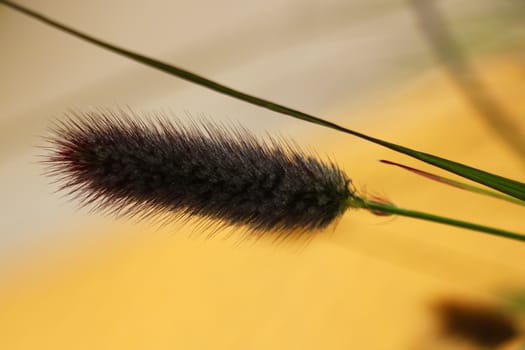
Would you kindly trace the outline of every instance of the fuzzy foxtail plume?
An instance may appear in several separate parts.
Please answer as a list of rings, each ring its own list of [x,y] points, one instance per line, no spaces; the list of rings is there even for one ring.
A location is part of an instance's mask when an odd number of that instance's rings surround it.
[[[173,212],[173,219],[199,219],[215,221],[256,231],[275,230],[311,231],[324,228],[342,214],[352,193],[349,188],[350,180],[335,164],[321,161],[304,153],[291,143],[274,139],[260,140],[243,128],[227,128],[208,121],[194,121],[188,124],[162,117],[151,117],[141,121],[123,111],[97,111],[75,114],[55,125],[49,138],[50,154],[46,160],[49,165],[49,173],[59,179],[63,189],[78,198],[83,205],[93,205],[97,209],[117,215],[146,217]]]

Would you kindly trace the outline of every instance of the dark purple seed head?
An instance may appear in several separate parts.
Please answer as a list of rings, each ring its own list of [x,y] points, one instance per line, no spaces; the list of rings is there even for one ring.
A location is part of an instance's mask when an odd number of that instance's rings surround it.
[[[82,205],[92,205],[105,212],[127,216],[148,217],[172,212],[174,220],[190,218],[218,221],[228,225],[239,226],[256,231],[276,230],[309,231],[325,228],[344,212],[347,200],[352,194],[349,188],[350,180],[334,163],[321,161],[300,151],[295,145],[276,139],[260,140],[243,128],[227,128],[208,121],[193,121],[189,124],[159,116],[150,117],[144,122],[124,111],[103,111],[77,113],[56,124],[49,139],[51,152],[46,161],[52,176],[58,177],[62,189],[79,199]]]

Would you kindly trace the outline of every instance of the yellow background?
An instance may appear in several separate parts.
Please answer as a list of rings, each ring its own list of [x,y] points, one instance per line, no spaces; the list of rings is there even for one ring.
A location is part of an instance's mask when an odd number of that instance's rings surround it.
[[[505,289],[523,287],[525,244],[454,228],[402,218],[375,217],[363,211],[348,211],[335,229],[317,235],[307,242],[250,240],[235,232],[231,236],[210,238],[192,231],[192,226],[169,225],[160,229],[144,223],[133,223],[75,211],[74,205],[56,195],[47,194],[57,207],[48,210],[69,213],[48,238],[42,238],[4,259],[0,293],[0,349],[395,349],[439,349],[429,305],[437,299],[448,296],[492,302]],[[382,92],[367,94],[357,106],[350,95],[326,106],[321,115],[366,133],[523,181],[525,164],[485,126],[460,94],[443,69],[435,67]],[[296,137],[299,143],[337,160],[363,192],[386,197],[398,205],[524,232],[523,208],[449,188],[377,162],[384,158],[444,174],[405,157],[327,129],[305,126],[299,121],[287,120],[281,124],[267,126]],[[523,59],[519,52],[483,54],[473,62],[491,92],[525,130],[525,87]],[[33,132],[49,120],[45,113],[36,121],[29,116],[39,109],[56,112],[69,107],[68,98],[81,105],[101,99],[97,92],[80,92],[16,112],[13,106],[4,125],[33,125]],[[11,142],[19,147],[3,153],[5,164],[13,164],[34,139],[24,134]],[[19,168],[35,174],[37,165],[23,161]],[[132,90],[117,96],[117,104],[139,92]],[[23,219],[29,223],[40,214],[27,210]],[[264,129],[257,118],[248,120],[248,125]],[[217,107],[214,96],[203,109]],[[144,105],[155,104],[159,97],[150,97]],[[171,80],[161,76],[161,88]],[[33,229],[38,230],[42,219],[35,220]],[[11,202],[4,198],[7,216]],[[125,89],[126,83],[109,85]],[[227,106],[225,114],[237,114]]]

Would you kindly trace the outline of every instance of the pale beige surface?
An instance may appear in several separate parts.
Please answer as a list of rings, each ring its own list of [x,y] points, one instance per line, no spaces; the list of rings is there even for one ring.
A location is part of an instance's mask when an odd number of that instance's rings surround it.
[[[32,162],[31,134],[40,134],[51,115],[74,105],[112,103],[100,96],[111,92],[119,104],[131,99],[138,108],[183,106],[197,113],[215,111],[218,116],[241,116],[250,127],[274,130],[285,127],[284,134],[297,138],[304,145],[335,158],[352,177],[360,189],[386,196],[400,206],[415,208],[524,232],[525,228],[522,208],[449,189],[376,162],[381,157],[431,169],[410,159],[335,132],[272,116],[274,125],[260,123],[265,113],[228,101],[177,82],[183,91],[171,92],[171,78],[149,78],[148,72],[122,81],[118,78],[104,90],[101,82],[82,91],[85,82],[81,78],[71,93],[57,92],[57,98],[44,97],[25,111],[15,102],[7,110],[3,133],[19,132],[17,136],[4,139],[2,159],[3,193],[9,193],[1,208],[7,213],[2,231],[24,236],[27,248],[4,262],[0,292],[0,349],[400,349],[431,349],[432,321],[427,304],[442,296],[473,297],[491,301],[501,289],[525,284],[525,246],[502,239],[403,218],[378,218],[364,212],[348,212],[334,231],[324,232],[306,245],[248,241],[212,239],[190,234],[191,227],[168,227],[157,231],[145,223],[135,225],[75,210],[72,204],[53,195]],[[330,119],[392,141],[460,161],[524,181],[523,163],[490,133],[457,94],[442,70],[434,69],[401,84],[397,89],[374,94],[356,105],[353,94],[343,94],[345,83],[322,80],[322,64],[306,60],[292,69],[294,51],[284,50],[267,61],[249,62],[218,77],[241,86],[254,86],[253,91],[290,102],[311,111],[322,110]],[[525,115],[523,62],[519,55],[501,55],[478,60],[478,66],[505,108],[519,116]],[[317,91],[305,84],[302,91],[290,91],[289,86],[302,86],[294,79],[310,67],[315,67],[313,77],[333,90],[339,99],[307,99]],[[299,45],[296,54],[337,47],[324,42]],[[279,62],[286,62],[279,72],[287,82],[282,84],[264,74],[268,67],[277,67]],[[140,100],[135,99],[151,85],[160,86],[158,91]],[[354,61],[353,74],[367,66]],[[330,55],[319,54],[318,61],[326,63]],[[95,69],[103,76],[108,73],[98,63]],[[144,78],[146,87],[130,87]],[[5,247],[17,247],[4,237]],[[262,75],[267,79],[265,83],[253,78]]]

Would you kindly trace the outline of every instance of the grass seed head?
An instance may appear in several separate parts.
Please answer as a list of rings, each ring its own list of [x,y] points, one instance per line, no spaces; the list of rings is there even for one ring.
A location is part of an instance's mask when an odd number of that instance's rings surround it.
[[[347,200],[352,194],[349,188],[350,180],[334,163],[322,161],[313,156],[305,154],[293,144],[282,140],[271,139],[261,140],[243,128],[230,128],[203,120],[192,120],[191,124],[161,116],[149,117],[143,120],[127,112],[105,110],[80,113],[75,113],[53,127],[49,139],[50,153],[46,160],[51,175],[58,178],[64,190],[78,199],[82,205],[90,205],[99,210],[113,214],[143,218],[169,213],[173,219],[197,219],[244,227],[254,231],[297,231],[306,232],[325,228],[345,211]]]

